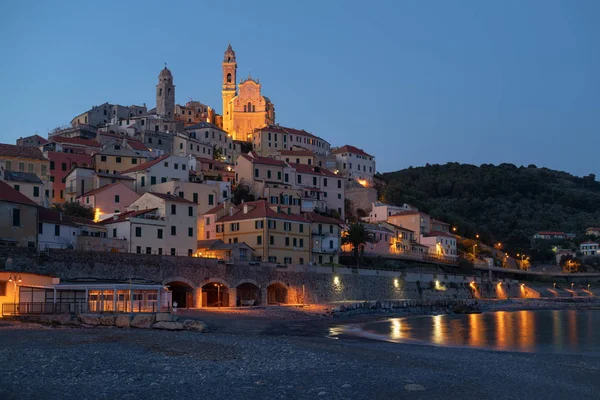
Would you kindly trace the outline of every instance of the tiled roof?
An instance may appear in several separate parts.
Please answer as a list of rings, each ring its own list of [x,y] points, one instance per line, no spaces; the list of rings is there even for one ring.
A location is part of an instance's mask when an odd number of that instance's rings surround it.
[[[393,228],[405,231],[414,232],[413,230],[397,225],[388,222],[384,222],[387,224],[393,227]]]
[[[341,225],[344,223],[343,221],[338,219],[321,215],[314,212],[307,212],[302,214],[302,216],[311,222],[323,223]]]
[[[203,121],[193,125],[186,127],[185,130],[190,130],[208,128],[213,129],[224,132],[223,130],[215,125]]]
[[[89,147],[101,147],[100,143],[94,140],[85,139],[77,138],[73,138],[61,136],[53,136],[50,140],[50,142],[54,142],[67,144],[78,145]]]
[[[454,236],[446,232],[436,231],[430,231],[429,233],[424,236],[431,237],[445,237],[454,238]]]
[[[392,215],[392,217],[395,216],[415,215],[428,215],[426,214],[416,210],[404,210],[406,211],[401,211],[397,213]]]
[[[87,197],[95,195],[104,191],[117,185],[122,185],[125,187],[121,182],[116,182],[114,183],[105,185],[95,189],[89,191],[78,197]]]
[[[0,180],[0,200],[9,202],[18,203],[29,205],[37,206],[37,204],[5,182]]]
[[[145,170],[161,162],[171,156],[169,155],[165,155],[163,156],[158,158],[138,165],[129,169],[120,172],[123,174]]]
[[[304,136],[325,141],[325,140],[304,130],[299,130],[294,128],[286,127],[278,125],[268,125],[262,128],[254,130],[257,131],[262,131],[262,130],[275,133],[286,133],[295,135]]]
[[[37,134],[35,134],[28,137],[18,139],[20,140],[27,139],[37,139],[41,145],[48,143],[48,140],[44,138]]]
[[[122,222],[127,220],[131,218],[137,217],[157,210],[157,208],[148,209],[135,211],[130,211],[116,215],[111,218],[107,218],[99,222],[98,224],[104,225],[113,223]]]
[[[31,146],[23,146],[7,144],[0,144],[0,157],[21,158],[33,159],[42,160],[46,160],[43,155],[39,148]]]
[[[210,209],[203,214],[215,214],[219,211],[224,208],[224,204],[222,203]]]
[[[246,154],[241,154],[240,157],[242,157],[252,162],[253,163],[266,165],[281,166],[281,167],[286,166],[285,162],[280,160],[276,160],[268,157],[252,156],[250,156]]]
[[[171,201],[176,202],[187,204],[197,204],[193,202],[181,197],[171,194],[160,193],[152,192],[147,192],[147,193],[155,196],[167,201]]]
[[[272,218],[296,221],[301,222],[309,222],[308,220],[297,215],[278,213],[269,207],[274,206],[265,200],[259,200],[257,201],[244,203],[234,207],[234,214],[232,215],[227,214],[219,219],[218,222],[223,222],[244,220],[262,218]],[[245,205],[248,207],[248,211],[245,215],[243,211]]]
[[[567,234],[563,232],[553,231],[539,231],[541,232],[537,232],[537,234],[544,235],[565,235]]]
[[[340,177],[331,171],[325,168],[319,166],[303,164],[293,163],[289,164],[299,173],[306,174],[321,175],[331,177]]]
[[[6,181],[22,182],[42,184],[42,180],[35,174],[31,173],[12,171],[4,171],[4,177]]]
[[[134,178],[127,176],[119,174],[98,173],[97,174],[96,172],[96,176],[104,178],[108,178],[120,180],[135,180]]]
[[[149,151],[149,150],[142,142],[134,140],[128,140],[127,143],[133,150],[140,151]]]
[[[598,245],[598,243],[596,242],[591,241],[588,241],[580,243],[583,245],[584,244],[594,244]]]
[[[69,225],[74,226],[76,225],[71,216],[66,215],[54,210],[46,208],[41,207],[39,210],[39,221],[44,222],[63,225]],[[94,222],[90,221],[92,223]]]
[[[345,146],[339,148],[332,151],[332,154],[347,153],[357,154],[369,157],[373,157],[373,156],[358,148],[350,145],[343,145]]]
[[[431,224],[435,224],[442,225],[450,226],[450,224],[443,221],[434,219],[432,218],[431,220]]]

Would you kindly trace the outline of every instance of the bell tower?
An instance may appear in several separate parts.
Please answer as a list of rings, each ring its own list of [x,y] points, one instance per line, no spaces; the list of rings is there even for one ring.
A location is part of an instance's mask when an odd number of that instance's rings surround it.
[[[173,77],[170,70],[167,68],[165,63],[165,68],[160,73],[158,79],[158,83],[156,86],[156,114],[168,120],[174,119],[175,105],[175,85],[173,85]]]
[[[223,114],[223,128],[226,132],[231,133],[233,126],[233,108],[230,101],[236,96],[236,74],[237,66],[235,53],[230,44],[224,54],[224,59],[222,65],[223,74],[222,81],[222,94],[223,106],[222,110]]]

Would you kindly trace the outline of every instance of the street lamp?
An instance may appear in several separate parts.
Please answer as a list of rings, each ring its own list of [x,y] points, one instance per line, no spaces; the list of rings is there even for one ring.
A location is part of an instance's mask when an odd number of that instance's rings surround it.
[[[476,239],[479,239],[479,234],[476,234]]]
[[[452,228],[453,232],[456,232],[458,230],[456,229],[458,228],[454,227]]]
[[[473,247],[473,256],[475,259],[476,253],[475,255],[477,244],[474,244]]]
[[[221,284],[216,283],[214,284],[217,288],[218,293],[217,300],[217,307],[220,308],[220,303],[221,299],[220,294],[220,290]]]
[[[16,303],[17,285],[17,282],[21,284],[22,280],[20,274],[10,274],[9,277],[9,282],[13,282],[13,311],[16,315],[17,308]]]

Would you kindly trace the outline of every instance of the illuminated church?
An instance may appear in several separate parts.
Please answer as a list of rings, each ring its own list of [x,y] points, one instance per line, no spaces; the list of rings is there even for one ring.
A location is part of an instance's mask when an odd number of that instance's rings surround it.
[[[249,141],[248,137],[253,131],[275,123],[275,112],[273,103],[266,97],[261,94],[261,85],[258,80],[250,77],[244,80],[240,79],[240,83],[236,86],[236,79],[237,65],[235,53],[230,44],[225,52],[222,67],[223,72],[222,89],[223,112],[222,119],[222,128],[231,135],[234,140]]]

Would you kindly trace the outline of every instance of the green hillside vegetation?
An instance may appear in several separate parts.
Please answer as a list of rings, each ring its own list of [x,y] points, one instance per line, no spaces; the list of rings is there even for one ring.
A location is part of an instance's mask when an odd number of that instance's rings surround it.
[[[506,250],[512,252],[531,252],[532,243],[531,238],[536,231],[553,230],[581,235],[575,242],[583,240],[583,231],[590,226],[600,226],[600,184],[592,173],[585,177],[577,177],[567,173],[534,166],[520,167],[510,164],[476,166],[456,163],[450,163],[443,165],[429,165],[387,173],[377,176],[386,183],[380,186],[380,198],[387,203],[396,204],[408,203],[436,218],[444,220],[457,227],[457,233],[471,238],[480,233],[481,240],[489,244],[501,242]]]

